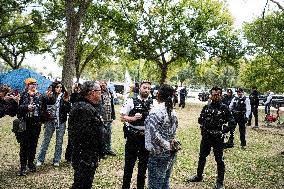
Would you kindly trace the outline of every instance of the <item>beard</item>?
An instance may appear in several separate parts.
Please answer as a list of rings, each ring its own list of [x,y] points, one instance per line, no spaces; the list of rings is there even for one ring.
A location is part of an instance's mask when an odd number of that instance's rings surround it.
[[[221,97],[219,96],[215,96],[215,95],[211,97],[212,102],[215,103],[216,103],[221,101]]]
[[[142,92],[144,93],[140,93],[141,98],[146,98],[150,95],[149,94],[148,92]]]

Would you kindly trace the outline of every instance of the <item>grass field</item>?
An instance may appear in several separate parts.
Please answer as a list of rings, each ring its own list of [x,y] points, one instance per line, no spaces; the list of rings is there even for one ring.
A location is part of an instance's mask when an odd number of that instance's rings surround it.
[[[225,183],[225,188],[251,188],[268,189],[284,188],[284,156],[279,153],[284,150],[284,129],[279,127],[265,128],[262,125],[260,130],[255,130],[248,127],[247,132],[247,150],[241,150],[239,146],[239,133],[237,128],[235,144],[235,148],[225,150],[225,162],[226,166]],[[47,188],[51,189],[56,188],[68,188],[72,185],[73,179],[73,168],[62,160],[60,167],[52,167],[52,161],[54,150],[54,137],[53,139],[46,158],[45,164],[38,169],[36,173],[31,173],[24,177],[18,177],[17,172],[19,168],[19,146],[11,130],[11,124],[14,118],[6,117],[1,118],[0,129],[0,188],[6,189],[13,188]],[[178,157],[171,178],[171,188],[176,189],[199,188],[213,188],[216,178],[216,164],[212,152],[208,158],[205,169],[205,177],[203,182],[199,183],[187,183],[186,180],[190,175],[195,174],[197,165],[200,139],[200,132],[198,126],[197,121],[202,105],[194,104],[187,104],[186,108],[182,110],[177,109],[179,120],[179,126],[177,136],[182,144],[182,150],[178,153]],[[124,141],[122,130],[122,124],[119,120],[115,120],[113,126],[113,147],[118,154],[116,157],[110,157],[101,161],[94,179],[93,188],[100,189],[116,189],[121,188],[122,182],[124,158]],[[136,187],[135,186],[136,175],[133,175],[132,188]],[[42,131],[38,146],[38,151],[42,140],[43,129]],[[64,143],[64,155],[67,141],[66,133]],[[263,120],[263,113],[260,109],[260,120]],[[119,110],[119,105],[115,108]]]

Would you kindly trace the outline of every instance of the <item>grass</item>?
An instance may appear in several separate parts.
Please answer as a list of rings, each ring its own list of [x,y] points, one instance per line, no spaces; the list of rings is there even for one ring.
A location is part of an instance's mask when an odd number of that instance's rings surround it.
[[[254,130],[248,127],[247,132],[247,139],[248,147],[245,151],[240,149],[239,144],[239,133],[237,128],[236,133],[235,148],[225,150],[225,162],[226,166],[225,181],[226,188],[284,188],[284,156],[279,153],[284,150],[284,142],[283,137],[284,129],[280,128]],[[19,146],[11,130],[11,125],[14,118],[5,117],[1,119],[0,128],[0,188],[17,188],[21,189],[26,188],[70,188],[73,181],[73,169],[62,160],[60,167],[56,168],[52,166],[52,161],[54,150],[54,138],[48,151],[45,163],[36,173],[29,174],[25,177],[18,177],[17,172],[19,168]],[[216,178],[216,164],[212,152],[208,157],[205,169],[205,177],[203,182],[199,183],[187,183],[186,180],[190,175],[195,174],[198,160],[199,147],[201,136],[197,121],[202,105],[194,104],[187,104],[186,108],[182,110],[177,109],[179,120],[179,125],[177,137],[182,143],[182,150],[178,153],[178,157],[171,177],[171,185],[173,189],[200,188],[213,188]],[[119,155],[115,157],[110,157],[101,161],[96,173],[93,184],[93,188],[100,189],[116,189],[121,188],[122,182],[124,158],[124,146],[125,142],[122,131],[122,124],[119,120],[115,120],[113,124],[113,147]],[[39,138],[38,151],[42,140],[43,129]],[[132,187],[135,187],[136,175],[133,175]],[[263,120],[263,111],[260,109],[260,120]],[[67,133],[64,142],[64,151],[67,144]],[[116,106],[117,114],[119,111],[120,106]],[[134,174],[138,173],[135,167]]]

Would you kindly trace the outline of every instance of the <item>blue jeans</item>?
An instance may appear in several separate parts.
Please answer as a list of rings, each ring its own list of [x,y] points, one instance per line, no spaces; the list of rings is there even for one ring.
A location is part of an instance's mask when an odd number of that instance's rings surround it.
[[[63,123],[59,124],[59,128],[55,128],[57,125],[57,123],[53,122],[47,122],[45,125],[44,138],[41,145],[40,151],[38,157],[38,161],[42,162],[42,164],[45,160],[46,152],[47,151],[53,134],[56,129],[56,142],[54,156],[53,163],[59,163],[61,159],[62,149],[63,139],[65,132],[65,123]]]
[[[152,155],[149,156],[148,165],[148,188],[151,189],[168,189],[170,188],[169,183],[170,176],[172,171],[173,165],[175,161],[176,155],[174,154],[168,153],[164,153],[164,154],[156,156]]]

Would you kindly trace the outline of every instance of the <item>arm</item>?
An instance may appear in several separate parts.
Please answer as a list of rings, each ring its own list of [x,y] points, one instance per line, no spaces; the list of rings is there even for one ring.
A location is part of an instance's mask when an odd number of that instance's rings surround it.
[[[167,150],[171,150],[171,148],[170,141],[165,140],[161,135],[157,129],[162,124],[162,120],[163,118],[157,116],[157,114],[152,113],[146,118],[145,123],[145,146],[148,151],[150,151],[154,152],[155,150],[153,144],[155,144]]]
[[[246,104],[246,118],[250,118],[249,117],[251,113],[251,107],[249,98],[246,98],[245,102]]]

